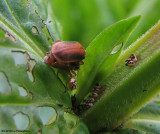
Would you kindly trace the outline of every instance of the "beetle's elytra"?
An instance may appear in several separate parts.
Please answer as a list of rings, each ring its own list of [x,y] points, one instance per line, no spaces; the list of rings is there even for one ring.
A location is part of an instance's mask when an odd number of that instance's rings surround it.
[[[85,57],[85,51],[83,47],[79,42],[71,41],[59,41],[55,43],[54,43],[52,47],[50,52],[48,52],[46,56],[44,58],[44,62],[47,64],[52,66],[56,68],[60,68],[70,70],[75,70],[79,69],[79,66],[84,63],[82,61]]]

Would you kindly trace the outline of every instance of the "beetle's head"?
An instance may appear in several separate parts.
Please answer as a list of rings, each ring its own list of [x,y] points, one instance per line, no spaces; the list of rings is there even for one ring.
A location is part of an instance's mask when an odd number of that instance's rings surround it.
[[[55,63],[55,58],[54,57],[51,53],[47,53],[45,57],[44,58],[44,63],[48,64],[49,65],[53,65],[54,61]]]

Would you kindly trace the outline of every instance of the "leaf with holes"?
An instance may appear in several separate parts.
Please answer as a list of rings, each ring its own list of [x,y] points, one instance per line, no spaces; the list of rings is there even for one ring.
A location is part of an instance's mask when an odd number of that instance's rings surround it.
[[[52,44],[56,41],[62,39],[61,34],[61,28],[52,11],[56,6],[60,9],[55,3],[61,2],[60,0],[52,2],[49,0],[0,0],[0,91],[0,128],[1,132],[17,133],[21,132],[25,133],[48,134],[56,133],[57,134],[74,134],[81,133],[85,134],[94,133],[121,134],[131,133],[129,134],[159,133],[159,116],[160,112],[159,101],[160,96],[156,96],[151,103],[147,104],[159,91],[160,84],[159,83],[160,73],[159,69],[160,63],[159,59],[160,55],[159,42],[160,32],[160,22],[156,25],[148,32],[126,50],[123,49],[129,36],[137,24],[140,17],[138,16],[122,20],[114,24],[105,30],[95,38],[86,51],[86,58],[78,73],[78,79],[70,79],[69,84],[78,88],[75,90],[67,90],[68,76],[68,72],[60,70],[47,66],[43,61],[44,54],[50,51]],[[72,1],[72,5],[68,1],[62,4],[62,8],[66,4],[68,6],[62,12],[65,18],[63,24],[66,23],[65,28],[69,29],[71,27],[78,26],[83,23],[75,23],[67,18],[66,14],[71,11],[66,9],[74,5],[83,4],[80,2],[77,3]],[[102,3],[91,1],[91,9],[95,9],[94,12],[97,10],[96,4],[104,9],[104,0]],[[120,11],[120,7],[124,7],[120,1],[114,5],[110,2],[111,7],[118,7],[116,11]],[[115,16],[119,17],[126,10],[122,10]],[[77,16],[74,18],[78,20],[79,12],[74,12]],[[84,7],[83,11],[89,13]],[[85,27],[83,24],[81,27]],[[78,87],[76,84],[78,82]]]
[[[36,1],[26,1],[4,0],[0,0],[0,58],[0,100],[1,110],[0,117],[1,115],[0,130],[16,130],[20,131],[24,130],[36,133],[43,131],[43,132],[54,131],[58,133],[65,133],[67,130],[69,134],[71,128],[67,125],[66,121],[63,116],[64,109],[71,107],[71,101],[68,92],[65,92],[66,88],[60,80],[55,72],[49,67],[43,63],[43,57],[45,56],[45,52],[49,51],[50,47],[54,41],[60,39],[59,34],[54,25],[56,25],[56,22],[50,8],[48,10],[46,6],[41,5],[44,9],[48,11],[47,18],[43,18],[42,12],[36,11],[41,8],[37,5]],[[43,126],[49,126],[52,124],[57,124],[49,129],[43,129]],[[79,126],[77,125],[78,119],[72,128],[76,128]],[[49,27],[53,28],[54,32],[50,32]],[[61,123],[64,124],[63,129],[60,128],[62,127]],[[71,120],[75,120],[76,116]],[[84,124],[84,130],[88,130],[86,129]],[[49,2],[47,5],[49,6]]]

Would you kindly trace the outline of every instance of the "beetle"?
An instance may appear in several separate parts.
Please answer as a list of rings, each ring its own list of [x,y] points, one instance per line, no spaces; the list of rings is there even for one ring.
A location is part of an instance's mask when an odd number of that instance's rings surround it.
[[[56,68],[59,68],[67,70],[78,70],[80,65],[84,64],[83,63],[82,61],[85,57],[85,51],[83,47],[79,42],[73,41],[58,41],[53,44],[53,45],[50,52],[48,52],[44,58],[44,62],[47,64],[52,66]]]

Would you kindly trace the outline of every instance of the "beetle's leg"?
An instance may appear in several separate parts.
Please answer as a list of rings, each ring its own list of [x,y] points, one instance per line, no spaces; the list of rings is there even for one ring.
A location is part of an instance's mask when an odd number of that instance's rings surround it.
[[[85,62],[81,61],[80,60],[79,65],[83,65],[84,63]]]
[[[72,74],[71,70],[69,70],[69,79],[71,79],[73,77]]]
[[[77,75],[75,71],[74,70],[70,70],[72,74],[75,74],[73,75],[71,76],[74,77]]]

